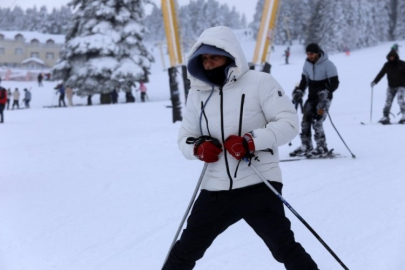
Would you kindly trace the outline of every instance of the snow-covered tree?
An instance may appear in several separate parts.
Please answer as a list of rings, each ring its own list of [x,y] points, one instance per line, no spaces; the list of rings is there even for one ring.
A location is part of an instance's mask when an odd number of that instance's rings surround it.
[[[405,1],[398,1],[397,12],[397,18],[396,25],[394,33],[394,38],[397,39],[405,39]]]
[[[80,96],[101,93],[109,93],[115,90],[130,91],[134,82],[145,79],[145,73],[149,72],[151,62],[154,59],[143,44],[143,37],[146,30],[143,24],[145,0],[134,1],[130,0],[72,0],[69,5],[74,6],[73,23],[66,37],[66,43],[61,58],[55,66],[53,72],[55,78],[63,81],[65,85],[75,88]]]

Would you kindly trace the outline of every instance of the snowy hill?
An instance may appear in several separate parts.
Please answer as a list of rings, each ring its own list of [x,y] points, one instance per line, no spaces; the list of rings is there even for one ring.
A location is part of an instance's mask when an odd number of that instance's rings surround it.
[[[185,211],[203,166],[202,162],[185,160],[177,148],[176,139],[180,122],[172,124],[169,89],[167,74],[160,61],[159,50],[155,47],[153,52],[157,61],[152,68],[151,82],[147,85],[150,102],[97,106],[81,106],[57,109],[45,109],[44,105],[57,104],[53,88],[56,83],[46,82],[44,87],[38,88],[34,82],[2,82],[6,88],[32,88],[33,98],[31,109],[5,111],[5,124],[0,125],[1,156],[0,161],[0,270],[153,270],[160,269],[178,225]],[[405,231],[403,227],[405,220],[404,149],[405,125],[382,126],[377,124],[361,125],[360,121],[369,123],[371,95],[370,83],[382,67],[392,43],[386,43],[375,47],[352,52],[351,56],[337,54],[329,56],[337,66],[341,83],[334,97],[330,112],[333,122],[357,158],[352,158],[328,120],[325,126],[328,146],[348,158],[281,163],[284,181],[283,196],[317,232],[350,269],[369,270],[404,270]],[[272,256],[258,236],[242,221],[231,227],[216,240],[195,269],[242,270],[285,269]],[[305,56],[302,46],[294,45],[291,49],[290,65],[285,65],[282,55],[285,48],[277,45],[271,57],[272,73],[289,94],[300,78]],[[337,270],[342,268],[306,228],[286,209],[297,239],[313,257],[322,270]],[[374,89],[373,122],[381,117],[387,83],[384,78]],[[283,146],[280,150],[280,158],[288,158],[288,152],[299,145],[298,137],[292,141],[293,147]],[[248,59],[252,59],[255,42],[243,42]],[[87,100],[74,97],[75,104],[85,104]],[[395,114],[399,111],[396,100],[392,110]],[[119,101],[125,101],[122,93]],[[399,43],[404,49],[405,41]],[[92,102],[99,103],[95,96]]]

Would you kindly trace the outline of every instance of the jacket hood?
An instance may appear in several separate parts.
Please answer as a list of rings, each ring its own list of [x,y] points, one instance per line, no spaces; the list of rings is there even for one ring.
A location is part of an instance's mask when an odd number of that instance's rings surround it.
[[[314,63],[313,63],[307,59],[307,63],[308,62],[315,65],[321,64],[323,62],[328,60],[328,54],[326,53],[321,49],[320,48],[319,56],[318,60]]]
[[[397,52],[395,50],[391,50],[388,54],[386,58],[387,58],[388,62],[390,60],[388,59],[392,56],[394,56],[395,60],[399,60],[399,56]]]
[[[191,49],[188,55],[188,74],[190,81],[192,87],[208,87],[210,90],[210,84],[205,81],[203,77],[199,75],[203,73],[203,66],[198,63],[197,59],[200,55],[206,53],[224,55],[234,60],[234,64],[229,66],[228,71],[228,76],[231,75],[232,79],[237,79],[249,70],[248,63],[238,40],[230,28],[223,26],[218,26],[216,27],[208,28],[199,37]],[[210,45],[208,46],[202,46],[204,45]],[[207,49],[211,49],[208,52]]]
[[[214,83],[209,80],[203,66],[201,55],[205,54],[216,55],[220,55],[229,58],[231,62],[226,65],[225,70],[223,74],[226,78],[230,67],[235,67],[235,64],[233,56],[223,50],[211,45],[202,44],[189,59],[187,67],[189,74],[202,81],[208,84],[212,85]]]

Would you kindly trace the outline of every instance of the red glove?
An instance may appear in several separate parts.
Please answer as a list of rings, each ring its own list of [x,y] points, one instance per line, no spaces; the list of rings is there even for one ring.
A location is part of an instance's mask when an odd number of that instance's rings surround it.
[[[248,155],[252,155],[255,151],[255,147],[252,135],[250,133],[246,133],[243,137],[232,135],[228,137],[225,141],[225,148],[232,156],[238,160],[240,160],[244,157]]]
[[[195,141],[194,146],[194,155],[198,157],[201,160],[207,163],[212,163],[218,161],[218,156],[223,150],[222,151],[222,146],[218,139],[213,138],[208,136],[201,136]]]

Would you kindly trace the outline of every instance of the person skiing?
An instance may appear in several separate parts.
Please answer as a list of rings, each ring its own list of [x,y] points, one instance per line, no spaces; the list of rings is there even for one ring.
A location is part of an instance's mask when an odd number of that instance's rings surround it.
[[[339,83],[337,70],[334,64],[328,59],[328,55],[315,43],[311,43],[306,48],[307,58],[304,64],[301,82],[296,92],[293,102],[299,102],[299,100],[304,94],[305,89],[308,87],[308,98],[304,104],[303,115],[301,126],[301,145],[297,149],[290,153],[290,156],[302,156],[321,157],[328,155],[328,151],[325,134],[323,127],[323,123],[326,118],[333,97],[333,93],[338,87]],[[311,134],[311,125],[315,133],[314,137],[317,147],[313,149]]]
[[[379,121],[379,123],[384,124],[390,124],[390,112],[394,98],[398,94],[397,100],[401,111],[402,117],[399,121],[399,124],[405,124],[405,62],[400,60],[399,56],[396,50],[392,49],[387,56],[387,61],[381,70],[376,77],[371,83],[372,88],[380,81],[385,74],[387,74],[388,86],[386,94],[386,98],[385,105],[383,109],[383,117]]]
[[[12,96],[12,93],[10,88],[8,88],[7,91],[7,110],[9,110],[10,101]]]
[[[171,250],[162,270],[186,270],[193,269],[197,260],[201,259],[216,237],[239,220],[244,219],[262,239],[270,250],[274,258],[289,270],[318,269],[317,265],[300,244],[295,241],[290,222],[285,215],[282,202],[276,196],[261,180],[247,162],[240,162],[245,156],[277,190],[281,193],[282,182],[278,156],[278,146],[288,143],[298,132],[298,118],[292,103],[276,80],[269,74],[249,69],[248,63],[237,39],[230,28],[223,26],[217,26],[204,31],[193,46],[189,55],[187,67],[191,85],[182,124],[179,130],[178,147],[187,159],[198,159],[209,164],[202,182],[201,191],[193,206],[186,227],[181,236]]]
[[[8,99],[7,90],[4,88],[0,86],[0,123],[4,123],[4,110]]]
[[[73,97],[74,93],[72,87],[68,86],[67,86],[65,90],[66,95],[68,102],[68,106],[74,106],[73,103]]]
[[[147,89],[143,81],[140,81],[140,85],[138,90],[137,91],[139,90],[141,93],[141,102],[145,102],[147,95]]]
[[[43,81],[43,77],[42,73],[39,73],[38,77],[37,78],[38,82],[38,86],[40,87],[43,86],[42,81]]]
[[[24,91],[24,100],[23,98],[25,108],[30,108],[30,104],[29,104],[31,100],[32,96],[31,92],[25,88]]]
[[[16,105],[18,110],[19,108],[19,103],[20,93],[18,89],[19,88],[15,88],[14,92],[13,93],[13,99],[12,110],[14,110],[14,108]]]
[[[290,47],[287,47],[287,48],[284,52],[283,56],[285,56],[285,64],[289,64],[290,49]]]
[[[64,83],[61,83],[57,85],[54,89],[59,90],[55,93],[58,94],[59,92],[59,107],[62,107],[63,104],[63,107],[66,107],[66,104],[64,99],[65,97],[65,88],[63,84]]]

